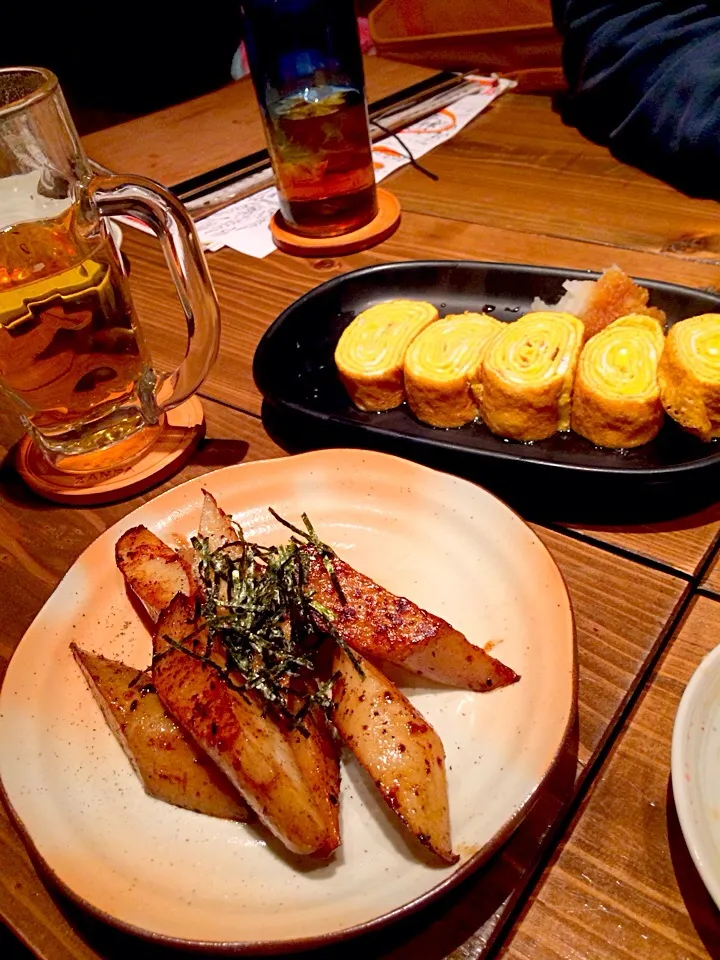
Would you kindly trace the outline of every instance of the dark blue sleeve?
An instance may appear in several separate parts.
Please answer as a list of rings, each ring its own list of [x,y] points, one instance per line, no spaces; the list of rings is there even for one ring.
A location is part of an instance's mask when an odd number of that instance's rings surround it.
[[[619,3],[606,0],[552,0],[555,21],[564,38],[563,58],[570,91],[563,103],[563,118],[592,140],[607,145],[616,157],[673,184],[691,195],[720,199],[720,5],[716,2],[691,3],[685,2]]]

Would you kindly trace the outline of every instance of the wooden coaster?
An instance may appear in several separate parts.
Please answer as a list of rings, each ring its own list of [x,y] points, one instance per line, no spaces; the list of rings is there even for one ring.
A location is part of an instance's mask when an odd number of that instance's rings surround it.
[[[339,256],[354,253],[371,247],[383,241],[393,234],[400,223],[401,213],[400,205],[395,195],[378,187],[377,192],[378,212],[371,222],[358,229],[337,237],[321,238],[304,237],[292,232],[283,219],[278,210],[272,218],[270,227],[275,245],[282,251],[293,255],[307,257]]]
[[[16,450],[16,469],[27,485],[41,496],[54,502],[85,506],[112,502],[127,499],[161,482],[182,468],[191,456],[205,432],[204,412],[199,398],[193,397],[166,414],[164,425],[157,430],[157,437],[140,458],[124,469],[110,469],[85,475],[64,473],[51,466],[27,435],[21,440]]]

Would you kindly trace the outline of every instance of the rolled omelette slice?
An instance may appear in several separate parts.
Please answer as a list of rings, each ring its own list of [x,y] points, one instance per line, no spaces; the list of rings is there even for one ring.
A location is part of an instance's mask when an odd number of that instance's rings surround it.
[[[449,315],[429,326],[413,340],[405,356],[404,378],[408,405],[418,419],[433,426],[446,428],[459,427],[478,417],[478,407],[469,384],[479,380],[482,361],[490,343],[505,326],[502,322],[483,314],[466,313],[459,315]]]
[[[666,412],[686,430],[707,442],[720,435],[720,314],[704,314],[681,321],[673,325],[669,331],[658,371],[658,380],[661,400]]]
[[[573,430],[598,446],[612,448],[633,448],[648,442],[656,436],[662,426],[664,415],[658,384],[658,367],[663,351],[665,340],[660,321],[647,315],[633,314],[618,319],[590,338],[583,348],[578,364],[573,392],[571,421]]]
[[[438,319],[438,310],[429,302],[412,300],[394,300],[372,306],[358,315],[342,333],[335,352],[335,360],[339,375],[354,404],[362,410],[379,412],[399,406],[405,399],[403,369],[407,348],[417,335]]]
[[[511,323],[492,341],[482,364],[481,389],[474,391],[480,403],[481,416],[493,433],[505,438],[526,441],[539,440],[570,429],[571,400],[574,376],[583,338],[583,324],[576,316],[560,312],[533,312]]]

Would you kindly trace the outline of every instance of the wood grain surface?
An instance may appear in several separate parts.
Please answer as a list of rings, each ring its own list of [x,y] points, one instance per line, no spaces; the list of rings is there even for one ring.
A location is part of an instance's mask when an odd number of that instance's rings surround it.
[[[701,586],[703,590],[716,595],[720,598],[720,554],[717,554],[709,565],[707,571],[702,579]]]
[[[702,597],[696,599],[685,621],[673,637],[604,766],[602,775],[593,785],[566,838],[545,871],[533,898],[498,955],[507,960],[586,960],[616,960],[620,957],[706,960],[720,956],[720,917],[694,866],[680,830],[670,785],[670,759],[673,724],[682,693],[701,659],[717,645],[720,632],[720,602]]]
[[[141,174],[167,185],[172,185],[265,148],[265,141],[260,114],[249,77],[245,77],[223,89],[150,115],[88,135],[82,141],[89,157],[117,172]],[[365,57],[365,66],[367,97],[371,103],[432,75],[436,71],[373,57]]]
[[[392,185],[406,211],[557,237],[580,238],[614,246],[668,253],[716,262],[720,256],[720,209],[714,201],[689,199],[664,183],[613,159],[605,148],[589,143],[575,130],[564,125],[547,97],[507,95],[429,158],[426,165],[440,178],[429,191],[424,176],[410,167],[399,172]],[[457,191],[458,176],[462,176],[466,189],[460,197]]]
[[[698,575],[715,550],[720,530],[720,505],[713,504],[699,511],[685,514],[680,502],[676,507],[679,515],[671,519],[636,525],[573,525],[571,529],[578,531],[591,540],[614,546],[640,557],[665,564],[680,572],[693,576]],[[720,574],[717,574],[716,586],[720,591]],[[702,583],[707,583],[713,574],[708,573]]]

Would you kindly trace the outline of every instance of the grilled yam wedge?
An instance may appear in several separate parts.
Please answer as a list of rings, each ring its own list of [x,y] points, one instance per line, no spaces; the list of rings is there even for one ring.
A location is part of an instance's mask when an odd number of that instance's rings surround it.
[[[207,632],[198,628],[195,599],[178,595],[160,618],[154,640],[153,683],[166,708],[228,777],[260,819],[292,852],[328,857],[340,842],[337,821],[327,818],[327,779],[309,783],[297,754],[296,735],[267,713],[261,698],[252,691],[237,692],[224,680],[219,667],[225,663],[223,650],[218,646],[211,653],[216,667],[197,658],[206,652]],[[169,643],[166,638],[186,648],[186,652]]]
[[[346,653],[338,649],[333,658],[333,672],[339,674],[333,686],[333,723],[347,745],[370,775],[388,806],[419,841],[446,863],[452,864],[458,861],[451,844],[444,747],[437,733],[400,691],[370,661],[358,656],[362,676]]]
[[[306,783],[316,786],[315,799],[321,808],[331,836],[329,843],[333,849],[340,844],[339,815],[340,768],[338,753],[324,715],[319,709],[313,708],[306,716],[303,723],[307,736],[298,730],[289,731],[289,737],[298,764]],[[242,542],[238,542],[238,532],[228,514],[221,508],[212,494],[203,489],[204,496],[197,536],[206,541],[209,550],[213,552],[223,548],[233,560],[239,558],[244,548]],[[289,702],[289,707],[294,713],[301,707],[301,701]]]
[[[145,790],[151,796],[174,805],[216,817],[246,821],[251,817],[251,811],[221,771],[196,746],[167,713],[152,685],[150,670],[141,674],[133,667],[83,650],[73,643],[70,648],[108,725],[123,749]]]
[[[219,506],[213,495],[206,490],[203,490],[203,502],[198,529],[198,537],[207,540],[209,550],[213,552],[228,543],[234,543],[238,538],[238,533],[233,525],[231,517]],[[242,550],[242,545],[238,545],[236,549]]]
[[[198,530],[198,539],[205,542],[209,552],[214,553],[222,549],[224,554],[231,560],[238,560],[242,558],[244,547],[244,543],[241,532],[233,525],[231,517],[218,505],[213,495],[203,489],[203,502]],[[196,580],[201,581],[198,571],[200,555],[190,547],[191,567]],[[219,599],[226,599],[225,591],[221,590],[218,594]]]
[[[141,601],[154,621],[158,619],[160,612],[166,608],[177,594],[194,595],[198,588],[189,566],[186,561],[143,525],[128,529],[118,540],[115,550],[117,565],[124,577],[127,585]]]
[[[393,594],[334,555],[332,565],[346,600],[344,604],[333,584],[318,551],[308,546],[304,551],[307,559],[305,571],[307,588],[318,601],[332,613],[334,628],[349,647],[361,654],[401,666],[414,673],[442,684],[483,692],[513,683],[520,679],[512,669],[473,644],[444,620],[422,609],[408,599]]]
[[[338,748],[329,728],[325,715],[318,707],[313,707],[304,718],[303,723],[308,735],[296,730],[290,731],[290,740],[297,763],[306,783],[312,786],[314,800],[322,815],[328,834],[326,845],[328,853],[337,848],[341,842],[339,819],[340,782],[341,778]]]

